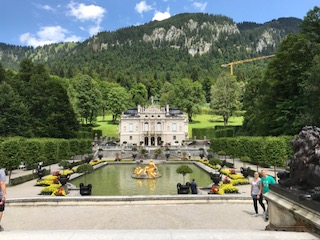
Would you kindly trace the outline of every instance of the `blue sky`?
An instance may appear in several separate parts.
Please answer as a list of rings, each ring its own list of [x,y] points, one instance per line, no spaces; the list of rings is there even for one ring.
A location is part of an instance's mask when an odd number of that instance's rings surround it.
[[[200,12],[225,15],[231,18],[236,22],[249,21],[263,23],[281,17],[295,17],[303,19],[307,12],[315,6],[320,6],[320,0],[142,0],[33,0],[0,0],[0,25],[1,29],[0,36],[0,42],[16,45],[29,46],[39,46],[52,43],[70,41],[83,41],[101,31],[113,31],[124,27],[143,24],[155,20],[162,20],[180,13],[189,12]]]

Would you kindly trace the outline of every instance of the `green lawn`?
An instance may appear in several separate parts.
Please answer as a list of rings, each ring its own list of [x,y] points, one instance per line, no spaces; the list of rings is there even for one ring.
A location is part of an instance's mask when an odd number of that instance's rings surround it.
[[[195,128],[207,128],[217,126],[223,126],[223,118],[220,116],[215,116],[207,114],[203,114],[195,116],[193,122],[189,123],[189,136],[191,139],[192,135],[192,129]],[[96,124],[97,125],[93,128],[96,130],[102,130],[103,136],[106,135],[109,137],[114,137],[118,138],[117,130],[118,126],[118,121],[116,125],[112,123],[112,116],[110,115],[105,117],[105,120],[102,119],[102,117],[98,117]],[[242,125],[243,121],[243,117],[231,117],[229,120],[229,124],[227,124],[231,126],[236,125]]]
[[[218,126],[222,126],[224,125],[223,118],[222,116],[211,115],[207,114],[199,114],[201,115],[197,115],[193,118],[193,122],[189,122],[189,138],[193,137],[192,136],[192,129],[195,128],[208,128]],[[242,116],[240,117],[230,117],[228,123],[229,126],[237,126],[242,125],[243,121],[243,117]]]
[[[103,120],[102,116],[99,116],[97,120],[96,124],[94,128],[94,130],[102,130],[102,134],[103,136],[107,135],[109,137],[113,137],[118,138],[117,127],[118,129],[118,120],[115,125],[114,123],[113,125],[112,120],[112,115],[107,115],[109,116],[106,116],[104,120]]]

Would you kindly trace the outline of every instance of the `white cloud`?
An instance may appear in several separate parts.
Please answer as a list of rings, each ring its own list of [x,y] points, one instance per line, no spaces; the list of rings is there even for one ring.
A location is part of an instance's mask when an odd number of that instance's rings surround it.
[[[135,9],[139,14],[143,14],[141,13],[145,12],[149,11],[153,9],[151,5],[147,5],[146,1],[142,1],[138,3],[137,3],[135,7]]]
[[[203,3],[204,2],[193,2],[193,7],[197,9],[199,11],[204,12],[206,8],[207,4],[207,2]]]
[[[100,31],[102,30],[101,23],[106,12],[107,11],[103,8],[99,6],[95,5],[86,5],[82,3],[77,3],[71,2],[68,6],[68,7],[70,11],[68,13],[69,15],[74,17],[78,20],[82,22],[86,22],[90,21],[94,23],[95,25],[88,28],[87,29],[82,26],[81,25],[80,29],[88,31],[91,36],[96,34]]]
[[[73,35],[68,36],[69,31],[65,29],[60,26],[48,26],[46,27],[42,27],[36,34],[36,35],[29,33],[25,33],[20,36],[20,40],[22,43],[26,43],[27,45],[35,47],[42,46],[48,44],[63,42],[77,42],[81,40],[81,37]]]
[[[48,5],[40,5],[40,9],[41,8],[48,11],[54,11],[56,10],[52,7]]]
[[[170,18],[171,16],[169,12],[169,8],[164,12],[162,12],[156,11],[154,17],[153,16],[152,21],[156,20],[159,21],[160,21]]]
[[[71,2],[68,6],[69,10],[70,8],[69,15],[70,15],[74,17],[78,20],[83,21],[92,21],[100,23],[102,20],[106,11],[105,9],[99,6],[95,5],[88,5]]]

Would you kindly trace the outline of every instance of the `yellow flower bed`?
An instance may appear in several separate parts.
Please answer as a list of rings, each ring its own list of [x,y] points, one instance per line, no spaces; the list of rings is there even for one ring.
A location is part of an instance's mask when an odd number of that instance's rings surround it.
[[[231,184],[230,183],[228,184],[222,184],[220,185],[220,189],[218,190],[223,189],[223,192],[226,193],[236,193],[240,192],[238,190],[238,188],[237,188]]]
[[[249,184],[249,182],[250,184],[249,179],[233,179],[229,182],[233,185],[242,185]]]
[[[49,186],[45,187],[41,190],[41,194],[45,194],[50,195],[55,191],[59,189],[61,186],[61,184],[52,184]]]
[[[66,196],[67,195],[65,189],[62,187],[58,188],[57,189],[53,191],[51,195],[54,196]]]
[[[40,180],[37,180],[36,185],[37,186],[50,186],[50,185],[58,182],[57,177],[55,176],[48,176]]]
[[[74,173],[74,171],[69,169],[61,171],[60,170],[60,175],[70,175]]]
[[[228,175],[231,179],[235,180],[240,179],[244,179],[243,175],[241,174],[230,174]]]
[[[231,174],[229,169],[221,169],[220,172],[225,175],[229,177],[234,180],[240,179],[244,179],[243,175],[241,174],[236,174],[238,173],[234,174]]]
[[[237,193],[239,192],[238,188],[233,185],[238,185],[249,184],[249,179],[244,178],[242,174],[232,173],[231,173],[229,169],[220,169],[220,172],[225,175],[231,179],[229,183],[225,183],[221,182],[220,181],[217,194],[222,195],[226,193]],[[200,162],[212,168],[217,169],[220,167],[218,166],[214,166],[202,160],[200,160]],[[210,194],[215,194],[213,193],[212,193]]]
[[[105,162],[102,160],[93,160],[95,161],[91,161],[88,163],[92,166],[96,165],[102,162]]]
[[[214,169],[219,169],[219,166],[218,165],[214,165],[210,164],[207,160],[200,160],[198,161]]]

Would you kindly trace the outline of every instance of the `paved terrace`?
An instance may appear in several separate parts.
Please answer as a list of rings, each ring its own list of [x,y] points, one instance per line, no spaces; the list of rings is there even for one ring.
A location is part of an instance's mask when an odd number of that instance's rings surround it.
[[[249,192],[250,186],[239,186],[240,194],[226,195],[221,196],[204,194],[196,195],[160,196],[128,196],[110,197],[74,196],[61,197],[39,196],[40,188],[34,186],[36,179],[17,186],[8,186],[8,199],[4,216],[2,222],[5,231],[0,233],[0,239],[9,240],[15,239],[34,240],[58,239],[63,240],[100,239],[136,239],[140,240],[149,239],[204,239],[290,239],[319,239],[319,235],[310,233],[280,232],[266,231],[265,228],[268,223],[264,222],[261,215],[257,217],[252,217],[253,211],[252,201]],[[29,171],[21,170],[14,170],[12,177],[17,177],[29,173]],[[51,165],[51,171],[60,170],[59,165]],[[239,167],[235,164],[237,171]]]

